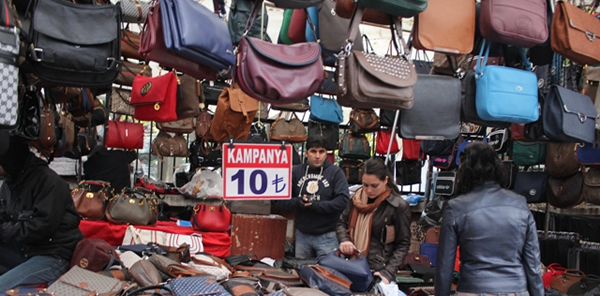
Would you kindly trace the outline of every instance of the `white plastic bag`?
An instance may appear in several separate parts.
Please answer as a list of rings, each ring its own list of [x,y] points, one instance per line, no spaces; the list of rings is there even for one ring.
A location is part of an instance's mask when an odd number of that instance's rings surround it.
[[[384,296],[406,296],[406,294],[399,290],[398,286],[397,286],[396,282],[391,282],[388,284],[384,284],[383,282],[379,282],[376,286],[375,291],[377,293],[379,293]]]
[[[189,182],[182,187],[178,189],[181,194],[195,198],[203,198],[209,196],[223,196],[223,180],[220,174],[206,169],[200,169],[195,173],[190,182]]]

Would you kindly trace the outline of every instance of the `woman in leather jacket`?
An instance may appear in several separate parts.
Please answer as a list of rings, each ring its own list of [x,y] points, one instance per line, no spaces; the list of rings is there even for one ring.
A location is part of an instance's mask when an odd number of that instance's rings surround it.
[[[402,264],[410,245],[411,231],[410,233],[411,214],[409,205],[400,195],[398,188],[393,182],[393,178],[382,160],[373,158],[363,163],[362,172],[362,186],[354,195],[338,221],[336,228],[337,237],[340,242],[340,251],[345,254],[352,254],[356,248],[366,255],[371,269],[375,271],[374,276],[379,276],[384,284],[395,281],[396,274]]]
[[[435,296],[450,295],[453,272],[457,247],[460,246],[460,274],[456,295],[463,296],[477,295],[534,296],[545,295],[540,273],[541,265],[539,247],[535,222],[524,197],[501,187],[504,167],[493,148],[485,142],[475,142],[466,146],[460,157],[460,165],[458,171],[458,179],[461,194],[448,202],[442,221],[436,263]]]

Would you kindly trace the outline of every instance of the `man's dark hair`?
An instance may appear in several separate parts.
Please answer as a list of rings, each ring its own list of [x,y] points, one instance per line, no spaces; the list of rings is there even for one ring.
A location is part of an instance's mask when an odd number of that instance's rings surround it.
[[[467,145],[464,150],[460,155],[460,165],[458,171],[458,176],[461,192],[462,193],[466,193],[475,187],[483,184],[488,181],[493,181],[499,184],[503,184],[505,167],[492,147],[486,143],[481,141],[477,141]]]
[[[306,148],[307,152],[310,148],[318,147],[316,148],[325,148],[327,145],[327,140],[324,136],[320,135],[316,135],[308,138],[306,144]]]

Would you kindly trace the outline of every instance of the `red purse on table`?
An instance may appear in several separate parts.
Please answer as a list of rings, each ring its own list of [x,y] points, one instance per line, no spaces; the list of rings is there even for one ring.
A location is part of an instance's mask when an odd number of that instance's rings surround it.
[[[106,133],[105,144],[107,148],[136,149],[142,149],[144,141],[144,129],[142,124],[125,121],[114,121],[110,120],[108,123],[108,129]]]
[[[195,205],[191,220],[192,226],[195,230],[209,232],[221,232],[228,231],[231,223],[231,211],[227,208],[223,199],[219,197],[220,198],[208,198],[203,200],[203,202]]]
[[[173,121],[177,120],[176,106],[177,104],[177,92],[178,82],[176,74],[172,71],[167,74],[155,77],[146,77],[138,74],[134,79],[132,89],[130,105],[134,106],[135,109],[133,117],[138,120],[162,122]]]

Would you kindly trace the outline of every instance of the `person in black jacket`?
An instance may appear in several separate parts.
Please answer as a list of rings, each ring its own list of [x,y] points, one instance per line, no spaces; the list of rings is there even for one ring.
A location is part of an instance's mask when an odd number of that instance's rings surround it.
[[[52,282],[68,270],[71,258],[76,245],[83,236],[79,228],[80,217],[74,206],[67,183],[52,170],[48,166],[47,162],[35,156],[30,150],[28,144],[12,137],[8,149],[0,158],[0,174],[4,181],[0,189],[0,265],[7,271],[0,276],[0,293],[13,288],[38,286]]]
[[[336,224],[349,199],[349,190],[346,176],[340,168],[331,164],[327,156],[326,139],[320,135],[309,138],[306,144],[305,163],[295,166],[292,170],[292,198],[289,200],[273,202],[275,206],[295,211],[295,258],[315,258],[329,253],[339,246],[335,230]]]
[[[103,144],[99,144],[93,148],[89,155],[87,161],[83,162],[84,174],[84,178],[87,180],[97,180],[109,182],[116,193],[120,193],[124,187],[131,187],[131,178],[130,163],[134,161],[137,157],[137,153],[134,151],[118,150],[107,150]]]

